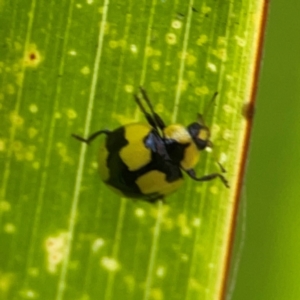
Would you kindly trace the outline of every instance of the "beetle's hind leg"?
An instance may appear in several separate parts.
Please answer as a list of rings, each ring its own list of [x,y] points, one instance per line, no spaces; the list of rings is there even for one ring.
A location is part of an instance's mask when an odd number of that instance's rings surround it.
[[[104,134],[108,135],[111,132],[108,130],[101,130],[96,132],[91,135],[86,139],[75,134],[72,134],[72,138],[73,137],[78,140],[87,144],[91,143],[94,139],[98,137],[99,135]]]
[[[139,106],[141,110],[144,114],[148,121],[154,128],[163,130],[166,126],[164,122],[159,115],[155,112],[151,102],[144,88],[140,86],[140,90],[142,94],[143,98],[147,104],[151,112],[151,114],[147,113],[140,100],[138,96],[136,94],[135,97],[136,101]]]
[[[193,180],[198,181],[208,181],[212,180],[216,178],[220,178],[220,179],[227,188],[229,188],[229,184],[227,180],[222,174],[218,173],[214,173],[202,176],[203,177],[197,178],[194,170],[192,169],[189,170],[186,170],[186,172]]]

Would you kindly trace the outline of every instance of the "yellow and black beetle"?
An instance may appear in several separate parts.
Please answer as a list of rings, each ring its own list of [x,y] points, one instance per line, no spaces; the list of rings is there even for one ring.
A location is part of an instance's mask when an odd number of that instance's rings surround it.
[[[101,178],[107,185],[120,194],[129,198],[138,198],[150,202],[155,202],[176,191],[181,185],[183,181],[182,171],[186,172],[191,178],[197,181],[206,181],[214,179],[218,177],[228,187],[228,182],[222,174],[218,173],[209,174],[198,178],[193,168],[197,163],[199,159],[199,151],[203,150],[207,147],[211,147],[209,127],[205,126],[202,115],[198,114],[198,120],[186,127],[179,124],[174,124],[167,126],[155,111],[144,89],[140,86],[140,90],[144,100],[150,109],[150,113],[147,112],[138,95],[134,95],[135,100],[148,122],[148,124],[138,123],[134,123],[122,126],[112,131],[106,130],[101,130],[96,132],[86,139],[73,134],[72,136],[80,141],[88,144],[101,134],[106,134],[106,139],[100,149],[99,169]]]

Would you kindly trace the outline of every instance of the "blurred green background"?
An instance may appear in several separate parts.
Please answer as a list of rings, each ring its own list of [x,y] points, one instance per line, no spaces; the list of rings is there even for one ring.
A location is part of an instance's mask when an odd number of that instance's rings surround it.
[[[246,202],[246,231],[243,249],[236,282],[236,286],[232,299],[237,300],[251,299],[255,300],[266,299],[278,300],[293,299],[300,299],[300,206],[300,185],[299,181],[300,149],[300,121],[299,117],[300,105],[300,0],[283,1],[270,2],[263,61],[260,77],[253,130],[244,189],[243,206]]]

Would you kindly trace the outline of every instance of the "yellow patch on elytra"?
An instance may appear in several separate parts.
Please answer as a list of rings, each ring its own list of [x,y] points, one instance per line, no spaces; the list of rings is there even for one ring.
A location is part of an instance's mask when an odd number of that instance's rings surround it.
[[[166,174],[157,170],[153,170],[139,177],[136,181],[136,183],[140,189],[143,194],[159,193],[163,195],[167,195],[170,194],[178,189],[181,185],[183,181],[182,179],[179,179],[173,182],[168,182],[166,179]]]
[[[125,126],[125,138],[129,143],[121,149],[119,153],[121,159],[127,166],[130,171],[135,171],[139,169],[147,164],[151,161],[151,153],[150,149],[146,148],[144,142],[144,138],[148,135],[151,130],[151,126],[144,124],[130,124]],[[132,156],[134,152],[134,157]]]

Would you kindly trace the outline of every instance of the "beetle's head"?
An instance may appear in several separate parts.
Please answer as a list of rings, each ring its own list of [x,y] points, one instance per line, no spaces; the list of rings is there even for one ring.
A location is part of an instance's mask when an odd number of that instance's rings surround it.
[[[198,118],[197,121],[191,124],[187,127],[187,129],[193,140],[198,149],[199,150],[203,150],[207,147],[212,147],[212,144],[210,140],[209,141],[210,136],[210,132],[209,127],[205,126],[202,115],[198,114]]]

